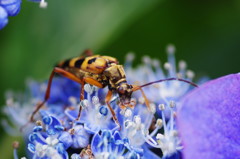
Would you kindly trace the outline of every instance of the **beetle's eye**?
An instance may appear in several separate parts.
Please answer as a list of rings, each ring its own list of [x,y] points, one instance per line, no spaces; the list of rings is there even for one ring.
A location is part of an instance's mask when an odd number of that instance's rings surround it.
[[[119,87],[118,91],[120,94],[124,94],[125,92],[125,91],[123,87]]]

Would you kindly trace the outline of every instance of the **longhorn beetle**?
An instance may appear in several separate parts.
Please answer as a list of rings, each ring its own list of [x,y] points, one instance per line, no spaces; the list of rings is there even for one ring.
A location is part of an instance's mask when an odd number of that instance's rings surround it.
[[[135,107],[131,103],[131,96],[134,91],[140,90],[145,101],[146,106],[150,109],[150,105],[148,100],[145,94],[141,88],[147,86],[157,83],[165,81],[176,80],[180,81],[185,82],[194,86],[197,87],[197,85],[189,81],[183,79],[177,78],[171,78],[163,79],[151,82],[140,86],[128,84],[126,80],[126,77],[123,66],[118,64],[118,62],[116,58],[108,56],[95,55],[94,56],[90,50],[86,50],[82,56],[77,57],[66,60],[59,63],[52,71],[49,79],[44,101],[43,101],[37,105],[34,111],[31,115],[30,120],[32,123],[34,120],[34,116],[49,98],[50,97],[50,93],[52,81],[55,73],[59,74],[76,82],[81,84],[81,89],[80,100],[84,100],[84,84],[88,83],[97,87],[102,88],[108,86],[108,92],[105,98],[105,101],[110,111],[115,122],[120,126],[117,118],[115,113],[110,104],[110,101],[112,97],[113,93],[117,93],[119,95],[120,103],[120,108],[122,109],[128,107]],[[80,106],[78,114],[77,120],[80,118],[82,107]]]

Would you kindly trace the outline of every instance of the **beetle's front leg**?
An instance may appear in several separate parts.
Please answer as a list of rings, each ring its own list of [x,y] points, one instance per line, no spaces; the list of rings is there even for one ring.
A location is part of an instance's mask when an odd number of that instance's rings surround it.
[[[133,92],[139,90],[140,90],[143,97],[146,105],[149,111],[151,110],[149,101],[145,94],[143,90],[140,86],[133,85],[133,90],[132,88]]]
[[[112,91],[109,90],[106,96],[105,101],[109,109],[110,110],[113,117],[113,119],[117,125],[118,125],[120,130],[121,130],[121,126],[113,109],[110,104],[110,101],[112,97]]]

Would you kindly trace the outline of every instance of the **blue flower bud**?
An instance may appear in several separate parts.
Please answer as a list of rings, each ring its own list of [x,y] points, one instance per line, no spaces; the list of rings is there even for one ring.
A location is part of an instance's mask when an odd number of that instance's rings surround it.
[[[33,153],[35,153],[35,146],[33,144],[29,143],[28,146],[28,150]]]
[[[3,7],[0,6],[0,29],[4,28],[8,22],[8,15],[6,11]]]
[[[43,127],[42,129],[42,126],[36,126],[33,128],[33,132],[37,132],[42,131]]]
[[[100,114],[103,114],[101,115],[106,116],[108,114],[108,110],[105,106],[101,106],[99,109]]]
[[[42,119],[44,124],[49,125],[52,123],[52,118],[48,116],[44,116],[46,117],[42,117],[44,118]]]
[[[29,137],[29,141],[31,142],[35,141],[38,137],[36,133],[32,133],[34,134],[30,134]]]

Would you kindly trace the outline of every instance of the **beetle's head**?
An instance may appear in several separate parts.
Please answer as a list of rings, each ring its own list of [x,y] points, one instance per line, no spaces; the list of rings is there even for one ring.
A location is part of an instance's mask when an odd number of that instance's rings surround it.
[[[133,88],[132,85],[126,83],[122,83],[117,90],[117,91],[119,95],[121,104],[125,106],[126,106],[130,105],[132,92],[133,92],[132,89]]]

